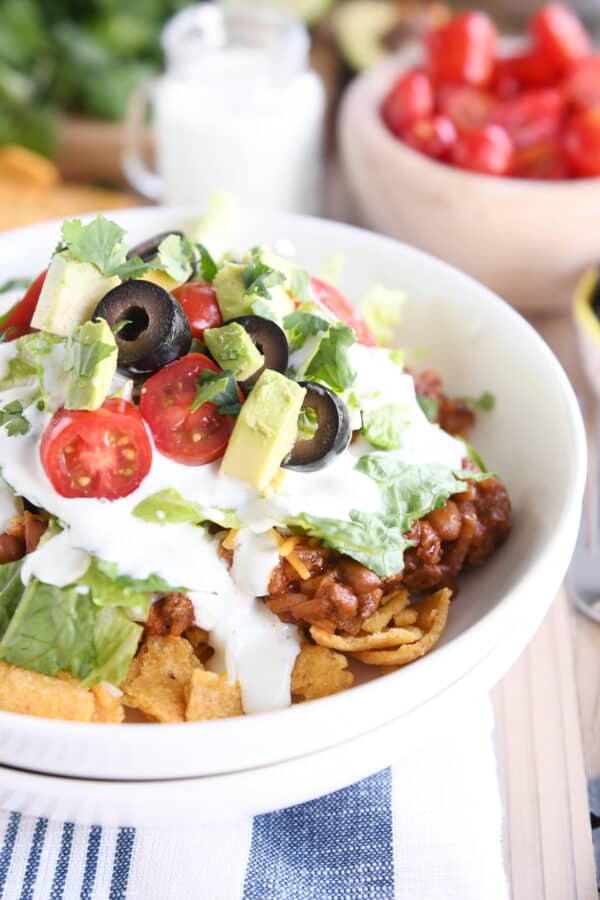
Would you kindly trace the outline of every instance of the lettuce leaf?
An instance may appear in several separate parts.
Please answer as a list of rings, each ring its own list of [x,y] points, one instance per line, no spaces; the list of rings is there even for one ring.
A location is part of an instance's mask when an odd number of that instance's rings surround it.
[[[373,285],[359,304],[360,311],[366,323],[375,337],[378,346],[388,346],[393,343],[398,326],[401,320],[403,310],[406,300],[405,291],[389,289],[381,285]]]
[[[322,541],[324,545],[346,554],[385,578],[402,571],[404,550],[412,545],[405,535],[415,522],[433,510],[443,506],[449,497],[466,490],[465,479],[473,477],[473,472],[455,473],[448,467],[440,464],[410,465],[380,452],[361,457],[356,468],[377,482],[381,499],[381,510],[375,514],[352,510],[347,521],[318,517],[302,514],[286,520],[286,524],[292,529],[299,529]],[[490,475],[483,473],[484,479]]]
[[[401,404],[389,403],[370,410],[363,410],[362,415],[362,432],[367,441],[375,447],[384,450],[396,449],[401,445],[403,431],[408,423],[407,408]]]
[[[0,565],[0,637],[4,634],[19,602],[25,589],[25,587],[20,577],[22,559],[17,561]]]
[[[342,324],[336,324],[330,326],[326,334],[322,337],[314,354],[308,363],[303,373],[303,379],[324,382],[333,390],[340,393],[351,387],[355,380],[356,374],[350,362],[348,355],[348,348],[355,343],[356,339],[353,331],[349,326]]]
[[[225,528],[234,528],[240,526],[240,522],[235,510],[210,507],[205,507],[200,504],[187,500],[173,488],[167,488],[142,500],[134,509],[132,514],[142,520],[161,525],[179,523],[199,524],[206,521],[211,521]]]

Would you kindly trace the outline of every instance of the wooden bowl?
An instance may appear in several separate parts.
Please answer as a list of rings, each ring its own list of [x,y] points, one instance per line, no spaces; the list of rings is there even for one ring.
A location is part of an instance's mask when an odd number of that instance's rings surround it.
[[[407,58],[393,57],[354,80],[344,96],[338,120],[338,132],[343,169],[364,225],[412,244],[439,257],[474,276],[526,314],[567,310],[581,272],[600,258],[600,177],[554,182],[502,178],[469,173],[432,160],[405,145],[387,130],[379,114],[381,102],[393,81],[407,65]]]

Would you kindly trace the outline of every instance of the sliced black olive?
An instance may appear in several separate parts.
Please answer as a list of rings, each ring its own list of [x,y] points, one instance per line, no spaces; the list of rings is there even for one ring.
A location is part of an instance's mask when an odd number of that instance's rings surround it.
[[[592,309],[596,317],[600,320],[600,271],[599,271],[591,296],[590,301]]]
[[[114,332],[118,350],[118,366],[133,375],[153,372],[190,351],[192,338],[191,329],[182,307],[172,295],[154,283],[142,280],[130,280],[119,285],[105,295],[96,308],[94,318],[104,318]]]
[[[308,472],[320,469],[331,463],[337,455],[346,449],[351,439],[351,428],[349,414],[346,406],[339,396],[326,387],[317,383],[306,381],[299,384],[307,390],[302,409],[311,409],[316,417],[316,431],[311,438],[297,440],[295,445],[281,465],[296,471]]]
[[[135,257],[139,257],[146,263],[151,262],[157,255],[159,246],[165,238],[173,234],[183,238],[184,234],[180,231],[167,231],[158,234],[138,244],[129,250],[126,258],[131,259]]]
[[[287,369],[289,352],[286,335],[276,322],[258,315],[248,315],[235,318],[229,321],[239,323],[246,331],[265,359],[264,366],[243,382],[239,383],[244,394],[248,394],[264,369],[268,369],[283,372]]]

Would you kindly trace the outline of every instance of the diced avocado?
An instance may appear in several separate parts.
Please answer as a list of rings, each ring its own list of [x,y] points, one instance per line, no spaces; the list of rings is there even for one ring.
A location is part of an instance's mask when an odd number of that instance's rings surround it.
[[[107,322],[103,318],[94,322],[89,321],[76,328],[68,342],[65,351],[65,369],[68,374],[65,405],[65,409],[79,409],[94,410],[100,407],[110,390],[117,363],[117,347],[115,338]]]
[[[161,287],[168,292],[172,292],[176,288],[182,283],[173,278],[165,272],[159,269],[151,269],[141,276],[140,280],[143,280],[151,282]]]
[[[243,381],[256,373],[264,364],[265,360],[263,355],[256,346],[245,329],[238,322],[233,322],[218,328],[206,329],[203,334],[204,341],[213,357],[222,369],[231,371],[237,381]]]
[[[395,30],[401,35],[403,26],[410,36],[410,31],[403,5],[383,0],[351,0],[338,8],[333,18],[333,27],[334,35],[344,62],[351,68],[358,71],[371,67],[390,53],[390,42]]]
[[[306,390],[276,371],[266,369],[260,376],[241,409],[221,465],[222,473],[242,480],[259,490],[266,489],[278,472],[282,461],[294,445],[297,437],[298,418]]]
[[[284,318],[295,309],[294,302],[283,285],[275,285],[268,289],[269,299],[263,298],[256,294],[247,292],[244,276],[248,263],[238,263],[226,261],[216,275],[213,283],[221,313],[225,322],[238,316],[252,314],[254,304],[259,300],[267,304],[275,320],[281,325]]]
[[[48,270],[32,320],[32,326],[37,329],[61,336],[68,336],[79,326],[91,318],[98,303],[106,293],[118,285],[121,281],[117,276],[105,277],[92,264],[79,262],[71,259],[67,250],[54,256]]]

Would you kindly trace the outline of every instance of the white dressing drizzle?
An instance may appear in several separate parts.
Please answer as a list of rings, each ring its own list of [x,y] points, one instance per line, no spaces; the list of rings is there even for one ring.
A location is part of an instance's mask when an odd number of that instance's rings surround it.
[[[11,490],[4,480],[0,476],[0,533],[4,532],[11,518],[19,514],[21,511],[19,503]]]

